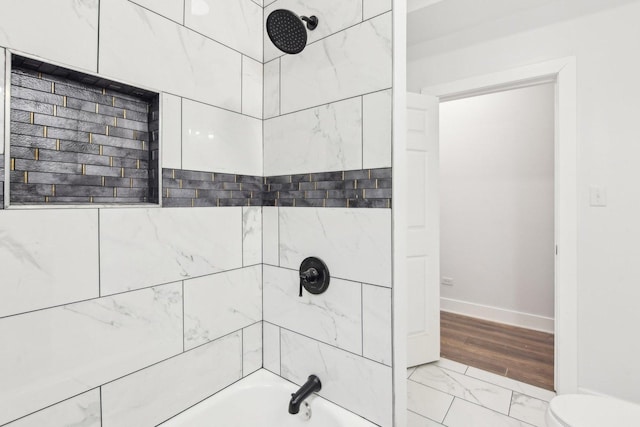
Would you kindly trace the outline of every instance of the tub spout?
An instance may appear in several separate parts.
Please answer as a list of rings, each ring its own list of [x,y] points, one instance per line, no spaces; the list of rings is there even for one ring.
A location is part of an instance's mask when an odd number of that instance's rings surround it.
[[[289,403],[289,414],[298,414],[300,406],[304,400],[308,398],[312,393],[317,392],[321,390],[321,382],[319,378],[315,375],[310,375],[306,383],[296,392],[291,395],[292,397]]]

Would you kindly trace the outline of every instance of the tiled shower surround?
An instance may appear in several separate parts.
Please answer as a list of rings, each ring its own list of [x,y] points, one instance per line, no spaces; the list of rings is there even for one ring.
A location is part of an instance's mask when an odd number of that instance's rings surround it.
[[[31,0],[0,7],[0,46],[27,56],[157,91],[163,107],[157,132],[151,131],[152,142],[160,133],[164,207],[11,207],[0,212],[0,244],[0,343],[0,426],[26,427],[82,424],[91,427],[155,426],[263,366],[300,385],[312,371],[323,380],[322,396],[382,427],[393,426],[391,335],[392,312],[391,239],[391,2],[383,0],[270,1],[178,0]],[[281,7],[319,16],[321,23],[300,55],[288,56],[275,52],[262,29],[268,12]],[[325,260],[332,274],[330,289],[323,295],[298,297],[297,271],[301,260],[312,255]],[[8,77],[0,73],[2,88]]]

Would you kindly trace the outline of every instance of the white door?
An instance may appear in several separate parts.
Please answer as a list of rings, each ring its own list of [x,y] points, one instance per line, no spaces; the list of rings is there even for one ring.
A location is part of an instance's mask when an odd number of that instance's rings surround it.
[[[439,175],[438,124],[439,118],[437,98],[431,96],[407,93],[407,177],[408,181],[407,210],[407,229],[408,333],[408,349],[407,354],[408,366],[414,366],[438,360],[440,356],[439,277],[439,192],[438,185]]]

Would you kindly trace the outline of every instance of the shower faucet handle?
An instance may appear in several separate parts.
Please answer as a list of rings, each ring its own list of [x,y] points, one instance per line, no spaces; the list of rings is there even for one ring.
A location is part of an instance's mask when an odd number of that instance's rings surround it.
[[[319,278],[320,274],[316,268],[312,267],[311,267],[307,269],[307,270],[300,273],[300,277],[303,281],[308,282],[314,282]]]

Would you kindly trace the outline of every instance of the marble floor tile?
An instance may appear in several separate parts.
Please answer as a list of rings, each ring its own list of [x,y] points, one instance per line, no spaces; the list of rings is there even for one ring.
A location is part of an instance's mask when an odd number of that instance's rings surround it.
[[[449,411],[443,423],[446,427],[529,427],[530,425],[518,420],[458,398],[456,398],[453,402]]]
[[[463,374],[465,374],[469,367],[466,365],[458,362],[443,358],[433,363],[434,365]]]
[[[511,401],[512,391],[486,382],[475,379],[459,373],[448,370],[432,364],[420,366],[412,375],[410,380],[412,380],[454,396],[458,397],[504,414],[508,414]]]
[[[443,425],[410,411],[407,411],[407,427],[443,427]]]
[[[557,394],[555,392],[518,381],[507,377],[482,370],[470,366],[466,372],[466,375],[471,377],[497,385],[511,390],[515,392],[527,395],[548,402]]]
[[[516,419],[523,421],[538,427],[546,427],[545,414],[549,405],[548,402],[515,392],[513,394],[509,416]]]
[[[410,380],[407,383],[407,389],[408,395],[407,408],[411,411],[433,420],[442,421],[447,413],[453,400],[453,396]]]

